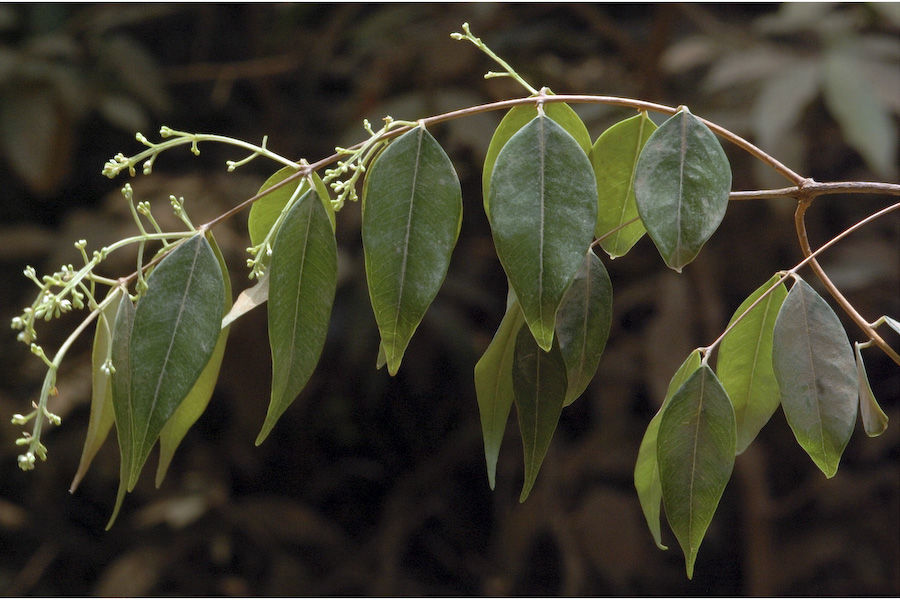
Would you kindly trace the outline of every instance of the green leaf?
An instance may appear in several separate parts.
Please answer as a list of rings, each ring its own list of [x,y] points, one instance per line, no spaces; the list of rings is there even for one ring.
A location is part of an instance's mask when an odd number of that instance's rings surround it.
[[[827,477],[832,478],[837,470],[841,455],[849,440],[855,424],[858,405],[858,384],[856,367],[847,335],[834,311],[806,282],[798,278],[785,299],[777,317],[774,333],[773,364],[781,395],[781,403],[787,420],[798,442]]]
[[[252,246],[256,246],[262,242],[288,202],[300,186],[300,192],[295,196],[299,199],[309,188],[309,180],[304,177],[296,180],[260,198],[252,204],[248,218],[248,228]],[[335,224],[335,216],[326,187],[317,174],[312,174],[314,186],[327,212],[333,228]],[[268,178],[259,189],[259,194],[297,172],[293,167],[283,167]]]
[[[107,362],[111,357],[112,332],[119,303],[115,300],[111,300],[109,305],[98,314],[91,355],[92,369],[92,393],[89,423],[79,465],[70,487],[70,493],[74,493],[89,468],[94,457],[105,441],[114,422],[114,410],[112,400],[112,385],[111,376],[105,367]],[[106,298],[115,298],[122,293],[122,288],[117,286],[110,289]]]
[[[662,415],[675,393],[700,366],[701,360],[699,350],[694,350],[688,356],[670,380],[665,398],[660,408],[649,423],[639,448],[634,474],[634,483],[644,515],[657,547],[664,551],[668,548],[661,541],[660,510],[662,499],[662,493],[657,456],[657,441],[660,422]]]
[[[460,229],[462,214],[461,190],[455,170],[443,149],[424,127],[418,127],[395,139],[376,159],[367,176],[363,200],[362,233],[367,278],[371,302],[381,337],[389,373],[396,374],[408,343],[443,282]]]
[[[556,314],[564,294],[579,268],[592,240],[597,210],[596,182],[589,160],[575,139],[551,119],[541,115],[536,117],[512,137],[499,154],[492,176],[490,193],[491,227],[497,254],[520,303],[526,322],[540,347],[548,352],[553,342]]]
[[[265,439],[279,418],[306,385],[319,360],[325,342],[337,281],[337,250],[335,237],[326,212],[313,191],[308,191],[290,210],[276,236],[269,271],[268,332],[273,365],[270,403],[264,423],[256,441],[257,446]]]
[[[696,556],[732,471],[735,457],[736,429],[734,410],[727,394],[710,368],[702,364],[679,389],[664,410],[660,421],[657,444],[657,454],[663,501],[668,521],[683,551],[688,579],[692,578]]]
[[[475,366],[474,379],[482,429],[485,456],[490,489],[494,489],[497,462],[511,407],[515,397],[513,386],[513,363],[516,340],[524,322],[521,310],[512,290],[510,289],[506,312],[492,340],[484,353]]]
[[[160,454],[156,477],[156,487],[159,487],[164,479],[171,461],[180,443],[189,430],[206,409],[213,393],[218,377],[224,355],[229,328],[221,328],[212,355],[194,385],[161,430],[160,435]],[[227,312],[232,306],[232,290],[224,258],[211,232],[207,232],[206,237],[212,248],[220,268],[224,292],[224,308]]]
[[[854,346],[859,388],[859,412],[866,434],[870,437],[880,436],[886,429],[888,425],[888,418],[879,405],[870,386],[861,353],[860,343],[856,342]]]
[[[640,114],[617,123],[601,134],[591,149],[590,156],[596,179],[598,191],[598,216],[594,235],[600,238],[610,231],[639,216],[634,193],[635,170],[642,149],[650,136],[657,128],[644,111]],[[613,258],[625,255],[644,234],[646,230],[642,222],[638,220],[601,239],[601,247]]]
[[[530,493],[557,426],[562,409],[567,387],[566,368],[558,344],[554,344],[549,352],[541,351],[528,331],[523,326],[516,337],[513,364],[513,386],[520,431],[523,443],[525,473],[520,502],[524,502]]]
[[[264,303],[267,302],[269,293],[269,273],[267,270],[258,280],[256,284],[242,291],[233,305],[222,320],[222,328],[228,327],[233,322],[251,310]]]
[[[110,353],[114,371],[112,375],[112,396],[118,443],[120,451],[120,480],[115,505],[111,516],[106,526],[107,531],[111,528],[115,521],[124,500],[126,491],[133,489],[130,479],[134,457],[134,441],[136,437],[136,425],[133,415],[133,406],[131,394],[131,361],[129,352],[135,312],[135,307],[128,294],[124,292],[119,300],[113,329],[112,344]]]
[[[612,285],[608,274],[601,260],[589,249],[580,268],[564,297],[557,315],[556,328],[560,349],[566,366],[568,386],[564,406],[569,405],[583,393],[595,374],[610,331],[612,315]]]
[[[537,116],[537,108],[532,104],[515,106],[507,112],[495,131],[489,144],[484,163],[482,182],[484,210],[489,219],[491,215],[489,208],[489,193],[492,174],[499,153],[513,135],[530,122]],[[543,104],[545,114],[552,119],[564,129],[575,139],[587,155],[591,151],[591,145],[590,135],[583,122],[574,110],[568,104],[556,102]]]
[[[675,115],[663,123],[650,137],[646,143],[637,164],[634,183],[637,208],[644,225],[667,265],[678,272],[695,258],[703,245],[719,226],[726,212],[731,185],[731,172],[728,160],[716,137],[702,121],[684,108]]]
[[[133,460],[129,477],[129,490],[135,484],[142,468],[163,427],[194,386],[211,356],[218,341],[224,309],[224,287],[221,269],[211,245],[201,233],[185,240],[159,263],[147,280],[148,289],[136,307],[130,345],[131,394],[132,416],[134,421]]]
[[[787,293],[787,288],[780,283],[736,325],[722,340],[717,363],[717,375],[733,403],[737,425],[737,439],[736,454],[742,453],[751,443],[776,410],[780,402],[779,388],[772,365],[773,332],[776,318]],[[750,295],[737,309],[729,322],[729,326],[778,281],[779,276],[775,275]]]

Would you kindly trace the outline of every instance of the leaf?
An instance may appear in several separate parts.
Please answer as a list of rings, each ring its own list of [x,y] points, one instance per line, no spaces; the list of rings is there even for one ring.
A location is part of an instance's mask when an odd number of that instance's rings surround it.
[[[269,271],[268,331],[273,367],[270,402],[264,423],[256,441],[256,446],[263,442],[279,418],[306,385],[319,360],[326,338],[337,281],[337,250],[335,237],[326,212],[313,191],[308,191],[290,210],[276,236]]]
[[[846,334],[837,316],[826,302],[804,281],[798,278],[788,294],[778,314],[774,331],[773,366],[780,390],[781,402],[786,418],[798,442],[828,478],[833,477],[837,470],[841,455],[849,440],[856,420],[858,403],[858,379],[852,351]]]
[[[181,441],[188,431],[204,412],[210,400],[216,384],[224,355],[229,328],[220,328],[217,342],[210,358],[193,387],[165,424],[160,433],[160,454],[156,477],[156,487],[159,487],[164,479],[170,463]],[[232,290],[224,258],[210,231],[205,235],[212,248],[220,268],[224,292],[224,310],[230,309],[232,304]]]
[[[646,141],[657,128],[644,111],[640,114],[615,124],[602,133],[591,149],[590,156],[596,179],[598,191],[598,216],[594,235],[601,239],[601,246],[612,259],[623,255],[647,232],[640,219],[606,237],[602,237],[610,231],[639,216],[635,201],[634,184],[636,164]]]
[[[148,289],[137,305],[130,345],[131,392],[132,416],[134,421],[133,460],[129,477],[129,489],[133,488],[144,464],[163,427],[194,386],[211,356],[218,341],[224,309],[224,285],[219,263],[209,243],[202,234],[197,234],[181,243],[158,264],[147,280]]]
[[[840,126],[843,134],[849,144],[859,152],[869,166],[882,177],[893,179],[897,173],[897,137],[896,128],[887,109],[872,92],[872,85],[865,76],[860,60],[846,48],[838,48],[826,54],[823,91],[826,105]]]
[[[258,280],[256,284],[251,287],[244,290],[239,294],[237,299],[223,318],[222,323],[222,329],[226,328],[233,322],[251,310],[264,303],[267,302],[269,293],[269,273],[267,270]]]
[[[490,193],[491,227],[497,254],[520,303],[526,322],[540,347],[548,352],[553,342],[556,314],[565,292],[580,267],[593,236],[597,208],[596,183],[589,160],[574,138],[550,118],[537,116],[510,139],[498,156],[492,177]]]
[[[688,579],[692,578],[697,553],[733,469],[735,455],[736,433],[735,415],[730,400],[712,370],[707,365],[701,365],[677,391],[663,411],[659,426],[657,449],[662,495],[668,521],[683,551]]]
[[[513,364],[513,386],[520,430],[523,443],[525,473],[520,502],[524,502],[530,493],[557,426],[562,409],[567,387],[566,370],[558,344],[554,344],[549,352],[541,351],[528,331],[523,326],[516,337]]]
[[[532,104],[515,106],[506,113],[494,133],[486,153],[482,179],[483,199],[485,213],[490,220],[489,199],[490,182],[497,157],[502,149],[513,135],[537,116],[537,108]],[[587,155],[591,149],[590,135],[584,123],[573,109],[565,103],[554,102],[543,104],[544,113],[569,133],[578,143]]]
[[[115,370],[112,374],[112,397],[120,456],[120,480],[115,505],[111,516],[106,526],[107,531],[111,528],[115,521],[124,500],[125,492],[134,488],[130,483],[130,476],[134,459],[134,442],[136,435],[136,426],[133,415],[133,405],[131,395],[131,361],[129,352],[135,312],[135,307],[128,294],[123,292],[118,304],[113,330],[111,353],[111,360]]]
[[[568,406],[583,393],[595,374],[609,334],[612,316],[612,285],[608,274],[601,260],[589,249],[579,270],[564,297],[557,315],[556,330],[562,355],[566,366],[568,387],[564,406]]]
[[[462,214],[461,190],[455,170],[443,149],[424,127],[417,127],[394,140],[374,162],[367,176],[363,201],[362,232],[367,278],[371,302],[380,333],[389,374],[396,375],[408,343],[443,282],[460,229]]]
[[[256,246],[262,242],[297,189],[302,188],[296,197],[301,197],[309,188],[309,180],[304,177],[296,180],[272,192],[261,197],[252,204],[248,218],[248,228],[252,246]],[[328,213],[333,229],[335,222],[335,215],[328,197],[327,189],[317,174],[312,174],[314,185]],[[266,180],[260,188],[258,194],[296,173],[296,169],[287,166],[277,171]]]
[[[513,386],[513,362],[517,336],[525,321],[513,291],[509,290],[506,312],[492,340],[484,353],[475,366],[474,373],[475,387],[481,422],[485,456],[490,489],[494,489],[497,462],[509,415],[515,396]]]
[[[885,323],[892,329],[900,335],[900,322],[888,316],[884,316]]]
[[[859,412],[866,434],[870,437],[880,436],[887,428],[889,419],[879,405],[870,386],[861,353],[860,345],[857,341],[854,345],[859,389]]]
[[[70,486],[70,493],[74,493],[89,468],[94,457],[105,441],[114,422],[114,410],[112,400],[112,385],[111,376],[106,367],[107,360],[111,357],[112,332],[119,303],[116,299],[122,292],[122,288],[117,286],[110,289],[106,297],[111,302],[98,315],[91,355],[92,371],[92,391],[89,423],[78,468]]]
[[[659,127],[647,141],[636,166],[635,179],[635,198],[639,214],[648,232],[668,266],[678,272],[695,258],[703,245],[719,226],[726,212],[731,185],[731,172],[728,160],[716,137],[702,121],[684,108]]]
[[[770,151],[784,139],[790,137],[792,128],[802,115],[804,110],[816,97],[820,90],[822,75],[822,64],[818,59],[801,59],[784,63],[784,57],[780,55],[774,59],[782,62],[781,67],[764,79],[761,89],[755,100],[751,114],[751,123],[757,137],[755,144]]]
[[[665,399],[655,416],[651,419],[640,445],[634,473],[634,483],[644,515],[657,547],[664,551],[668,548],[661,543],[660,510],[662,498],[662,489],[659,474],[657,455],[657,442],[659,425],[662,415],[675,393],[700,366],[701,360],[699,350],[694,350],[688,356],[670,380]]]
[[[773,332],[776,318],[787,293],[787,288],[780,283],[765,299],[754,307],[722,340],[717,363],[717,374],[734,407],[737,425],[737,436],[736,454],[742,453],[751,443],[776,410],[780,402],[779,388],[772,365]],[[729,327],[750,306],[778,281],[779,276],[775,275],[750,295],[738,308],[729,323]]]

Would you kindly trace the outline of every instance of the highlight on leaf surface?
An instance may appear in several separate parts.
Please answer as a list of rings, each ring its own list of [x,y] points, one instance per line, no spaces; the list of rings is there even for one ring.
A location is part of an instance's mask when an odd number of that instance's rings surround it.
[[[860,344],[856,342],[854,346],[859,388],[859,412],[866,434],[870,437],[876,437],[882,434],[887,428],[889,419],[878,403],[870,386],[862,356]]]

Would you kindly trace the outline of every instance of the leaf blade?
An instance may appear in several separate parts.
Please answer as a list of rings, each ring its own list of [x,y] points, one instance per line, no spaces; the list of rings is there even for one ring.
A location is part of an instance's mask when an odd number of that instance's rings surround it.
[[[859,413],[867,436],[872,437],[880,436],[887,428],[889,419],[878,403],[870,386],[864,363],[862,358],[860,345],[857,341],[854,346],[859,388]]]

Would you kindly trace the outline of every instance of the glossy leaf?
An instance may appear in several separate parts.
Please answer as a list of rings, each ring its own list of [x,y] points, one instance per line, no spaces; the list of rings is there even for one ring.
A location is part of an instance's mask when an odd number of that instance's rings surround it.
[[[660,511],[662,499],[662,489],[659,474],[657,455],[657,441],[660,422],[662,415],[675,393],[700,366],[701,360],[699,350],[694,350],[688,356],[670,380],[665,398],[660,408],[648,425],[639,448],[634,474],[634,483],[645,518],[657,547],[663,550],[668,549],[661,541]]]
[[[734,407],[737,425],[737,439],[736,454],[742,453],[756,437],[761,428],[768,422],[780,403],[779,388],[772,365],[772,350],[775,321],[781,306],[787,294],[787,288],[780,283],[736,325],[722,340],[717,363],[717,374]],[[729,322],[729,326],[778,281],[779,276],[775,275],[750,295],[737,309]]]
[[[128,294],[124,293],[119,300],[113,329],[111,358],[114,369],[112,376],[112,396],[117,436],[120,453],[120,479],[115,506],[105,529],[110,529],[116,519],[127,491],[134,489],[130,479],[135,453],[136,423],[134,419],[131,392],[131,379],[132,373],[130,351],[131,335],[134,321],[135,307]]]
[[[635,174],[635,198],[639,214],[648,232],[668,266],[678,272],[695,258],[704,244],[719,226],[727,209],[732,177],[729,162],[719,142],[707,126],[685,108],[663,123],[648,139],[638,161]]]
[[[270,403],[264,423],[256,441],[257,446],[265,439],[279,418],[306,385],[319,360],[326,338],[337,281],[337,248],[334,234],[327,215],[315,192],[309,190],[290,210],[276,236],[269,271],[268,330],[273,366]]]
[[[609,334],[612,316],[612,285],[608,274],[601,260],[589,249],[580,268],[565,295],[557,315],[556,328],[561,352],[566,366],[568,387],[564,405],[569,405],[583,393],[595,374]]]
[[[371,302],[380,333],[389,374],[396,375],[408,343],[442,284],[448,269],[451,255],[459,233],[462,215],[461,189],[456,173],[448,157],[438,143],[424,127],[418,127],[395,139],[377,158],[369,171],[364,192],[362,231],[367,280]]]
[[[663,501],[668,522],[683,551],[688,579],[692,578],[696,556],[732,471],[735,457],[736,429],[734,410],[726,392],[708,366],[702,365],[688,379],[673,396],[669,404],[663,411],[659,426],[657,445],[657,454]]]
[[[475,366],[474,373],[476,393],[480,416],[489,486],[493,490],[495,486],[496,466],[509,415],[515,396],[513,386],[513,364],[516,341],[525,319],[513,293],[510,289],[506,312],[492,340],[484,353]]]
[[[224,355],[229,328],[220,328],[219,336],[211,356],[193,387],[165,424],[160,433],[160,454],[156,477],[156,486],[159,487],[164,479],[170,463],[180,443],[188,431],[204,412],[210,400],[216,384]],[[212,248],[220,268],[224,292],[224,310],[228,311],[232,304],[232,291],[226,265],[220,249],[214,239],[211,232],[207,232],[206,237]]]
[[[837,316],[828,304],[806,282],[798,279],[789,292],[777,317],[774,333],[773,364],[781,395],[781,403],[787,420],[798,442],[827,477],[831,478],[836,473],[841,456],[850,438],[855,424],[858,404],[858,382],[853,353],[845,332]]]
[[[553,342],[556,314],[564,294],[578,270],[592,240],[597,210],[595,178],[589,160],[574,138],[550,118],[538,116],[514,135],[499,153],[492,176],[490,192],[491,228],[498,256],[518,299],[527,323],[539,346],[547,352]]]
[[[640,220],[623,227],[605,238],[604,235],[639,216],[635,200],[634,189],[635,171],[638,159],[645,144],[657,127],[649,118],[645,111],[638,115],[619,122],[602,133],[591,149],[590,156],[596,179],[598,192],[598,216],[594,235],[601,239],[600,245],[612,259],[626,254],[647,230]]]
[[[887,428],[889,419],[876,400],[868,379],[861,353],[860,345],[857,341],[854,346],[859,389],[859,412],[866,434],[870,437],[880,436]]]
[[[256,246],[262,242],[288,202],[298,188],[302,188],[296,197],[301,197],[309,188],[309,180],[304,177],[296,180],[260,198],[252,204],[248,218],[248,228],[252,246]],[[335,218],[334,211],[328,198],[327,188],[316,173],[312,174],[314,186],[334,228]],[[267,179],[260,188],[258,194],[262,192],[298,172],[293,167],[283,167]]]
[[[258,280],[256,284],[242,291],[226,314],[222,321],[222,328],[228,327],[233,322],[251,310],[267,302],[269,293],[269,273],[267,270]]]
[[[513,386],[520,430],[523,444],[525,475],[519,502],[524,502],[530,493],[557,426],[565,398],[567,386],[565,365],[558,344],[554,344],[549,352],[545,352],[537,346],[532,336],[526,328],[522,327],[516,337],[513,364]]]
[[[112,400],[112,382],[110,373],[106,368],[107,360],[111,360],[111,352],[112,334],[119,303],[117,298],[122,292],[122,287],[112,287],[107,295],[107,299],[113,298],[104,310],[98,314],[91,353],[92,389],[89,423],[78,468],[70,486],[70,493],[74,493],[89,468],[94,457],[105,441],[114,422],[114,410]]]
[[[198,234],[181,243],[158,264],[147,280],[148,289],[137,305],[130,342],[131,400],[134,423],[134,453],[129,480],[129,488],[133,487],[145,462],[163,427],[195,384],[210,358],[218,341],[224,309],[224,287],[221,269],[214,252],[204,235]]]
[[[483,200],[485,213],[490,220],[489,199],[490,182],[497,157],[502,149],[512,136],[537,116],[537,108],[531,104],[515,106],[506,113],[494,133],[487,149],[482,177]],[[544,104],[545,114],[552,119],[570,134],[578,143],[587,155],[591,149],[591,141],[589,132],[583,122],[574,110],[568,104],[556,102]]]

